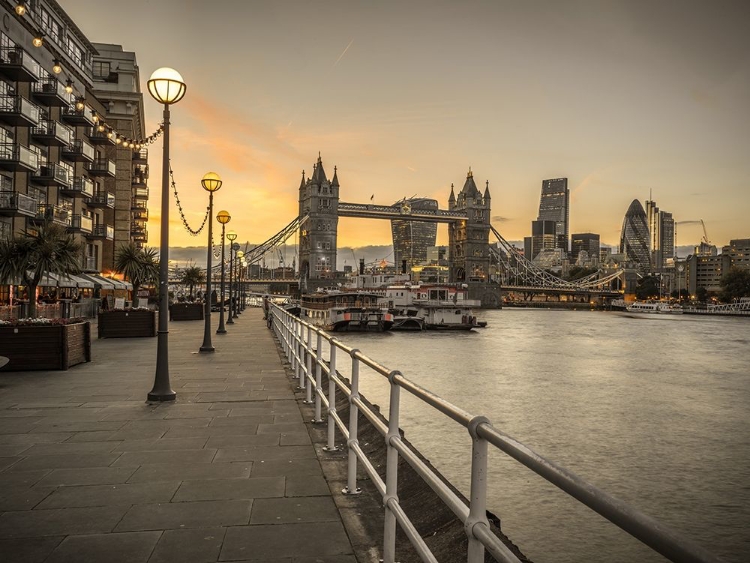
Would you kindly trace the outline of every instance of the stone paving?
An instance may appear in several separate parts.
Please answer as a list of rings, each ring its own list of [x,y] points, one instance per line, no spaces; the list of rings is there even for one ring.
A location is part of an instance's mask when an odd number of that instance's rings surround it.
[[[153,383],[157,338],[93,340],[92,361],[61,372],[0,372],[0,560],[6,562],[118,562],[181,563],[240,561],[259,563],[355,563],[355,553],[366,552],[375,558],[377,550],[355,520],[340,516],[353,508],[330,494],[340,486],[326,479],[302,415],[292,380],[287,376],[273,338],[257,309],[246,309],[225,336],[212,334],[215,354],[198,354],[203,336],[203,321],[170,322],[170,377],[178,398],[174,403],[148,404],[144,400]]]

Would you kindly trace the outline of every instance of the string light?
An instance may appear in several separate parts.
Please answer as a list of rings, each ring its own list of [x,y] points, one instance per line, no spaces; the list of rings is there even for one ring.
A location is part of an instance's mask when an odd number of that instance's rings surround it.
[[[85,108],[85,104],[83,100],[81,99],[80,99],[76,102],[75,106],[76,110],[81,111]]]
[[[18,16],[23,16],[27,12],[27,8],[25,2],[18,2],[15,7],[14,9]]]
[[[32,44],[34,47],[41,48],[44,43],[44,34],[40,32],[38,32],[34,37],[32,40]]]
[[[193,236],[198,236],[205,226],[209,216],[210,209],[208,208],[200,226],[198,229],[192,229],[189,225],[185,216],[178,194],[173,172],[170,160],[169,168],[169,172],[171,180],[171,186],[173,190],[177,206],[185,229]],[[214,247],[213,240],[211,242],[212,247]],[[216,250],[214,250],[214,254],[216,254]]]
[[[69,78],[66,83],[65,90],[68,94],[72,94],[73,90],[73,83],[71,79]]]
[[[53,73],[58,74],[62,73],[62,67],[60,62],[58,59],[54,59],[52,69]]]

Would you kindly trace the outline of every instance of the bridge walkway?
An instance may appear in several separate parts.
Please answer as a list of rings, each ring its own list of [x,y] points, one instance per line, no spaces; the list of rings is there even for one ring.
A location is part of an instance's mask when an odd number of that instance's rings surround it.
[[[348,519],[340,483],[327,481],[304,421],[310,418],[283,366],[271,332],[265,326],[260,309],[247,308],[224,335],[213,335],[214,354],[196,353],[202,341],[203,321],[170,322],[170,376],[178,398],[174,403],[148,404],[144,400],[153,383],[156,355],[156,338],[93,340],[91,363],[78,365],[65,372],[2,372],[0,376],[0,548],[4,561],[181,562],[347,563],[377,561],[379,537],[368,535],[360,519]]]

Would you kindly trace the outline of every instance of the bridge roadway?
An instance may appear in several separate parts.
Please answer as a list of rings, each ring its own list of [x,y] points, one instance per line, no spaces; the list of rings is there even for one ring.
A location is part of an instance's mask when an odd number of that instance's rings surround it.
[[[224,335],[213,335],[215,354],[198,354],[204,322],[170,322],[170,372],[177,399],[175,403],[147,404],[145,398],[153,383],[157,338],[108,339],[92,341],[92,362],[76,366],[65,372],[1,372],[0,377],[0,549],[3,561],[178,562],[238,561],[288,563],[377,561],[382,541],[382,507],[361,495],[355,500],[340,494],[345,484],[345,455],[320,461],[314,441],[325,441],[324,428],[304,423],[313,417],[286,374],[271,332],[266,328],[259,309],[246,309]]]

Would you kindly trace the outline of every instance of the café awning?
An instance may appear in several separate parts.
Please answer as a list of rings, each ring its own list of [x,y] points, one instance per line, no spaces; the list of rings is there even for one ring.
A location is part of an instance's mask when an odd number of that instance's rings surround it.
[[[94,284],[94,286],[104,290],[114,290],[115,286],[111,279],[104,278],[98,275],[91,273],[87,273],[85,274],[79,274],[79,276],[88,280]]]

